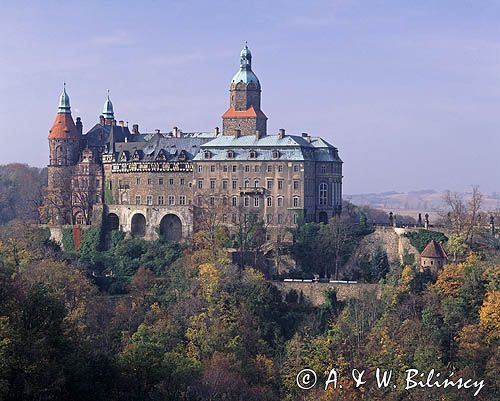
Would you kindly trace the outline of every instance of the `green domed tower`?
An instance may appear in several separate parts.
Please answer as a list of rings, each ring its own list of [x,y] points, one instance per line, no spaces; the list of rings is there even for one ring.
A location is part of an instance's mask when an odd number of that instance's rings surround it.
[[[231,81],[230,86],[230,106],[223,116],[223,135],[234,135],[237,129],[243,135],[255,135],[257,131],[260,136],[266,135],[267,126],[267,118],[261,109],[261,86],[259,81],[252,69],[252,54],[246,43],[240,54],[240,68]]]

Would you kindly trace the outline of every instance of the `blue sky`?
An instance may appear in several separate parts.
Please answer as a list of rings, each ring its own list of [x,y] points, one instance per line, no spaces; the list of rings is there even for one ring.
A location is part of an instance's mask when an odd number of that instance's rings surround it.
[[[464,190],[478,184],[484,192],[500,191],[500,52],[500,1],[298,1],[102,1],[57,1],[19,2],[0,0],[0,120],[2,124],[0,163],[20,161],[39,166],[47,164],[47,134],[54,120],[63,80],[67,82],[74,117],[81,116],[86,129],[97,123],[108,88],[111,93],[117,119],[139,124],[141,130],[169,130],[175,125],[185,131],[196,130],[208,131],[221,124],[221,115],[227,109],[229,81],[238,68],[240,50],[246,39],[253,54],[253,67],[263,86],[262,107],[268,118],[269,134],[283,127],[290,133],[306,132],[324,137],[338,148],[344,161],[345,193],[379,192],[389,190],[445,189]]]

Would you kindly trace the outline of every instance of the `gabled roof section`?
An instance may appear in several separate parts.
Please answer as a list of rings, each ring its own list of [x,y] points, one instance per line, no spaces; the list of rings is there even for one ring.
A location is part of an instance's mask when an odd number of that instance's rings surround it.
[[[448,256],[441,243],[436,242],[435,240],[431,240],[426,246],[422,252],[420,256],[422,257],[433,258],[448,258]]]

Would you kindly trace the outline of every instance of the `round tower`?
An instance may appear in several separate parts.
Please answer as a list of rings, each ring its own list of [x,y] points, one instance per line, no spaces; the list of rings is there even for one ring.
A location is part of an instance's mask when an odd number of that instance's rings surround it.
[[[73,166],[79,161],[80,145],[81,134],[74,122],[71,114],[70,101],[64,84],[63,91],[60,97],[58,111],[53,125],[49,132],[48,138],[49,144],[48,185],[47,204],[50,222],[54,224],[68,224],[72,221],[71,212],[71,178]]]

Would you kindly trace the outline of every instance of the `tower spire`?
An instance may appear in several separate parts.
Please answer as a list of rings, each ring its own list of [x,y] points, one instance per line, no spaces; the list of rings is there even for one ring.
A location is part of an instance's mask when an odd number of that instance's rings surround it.
[[[106,123],[111,123],[114,119],[114,114],[113,105],[110,99],[110,92],[108,88],[107,93],[107,97],[104,104],[102,113],[105,119]]]
[[[71,113],[70,102],[69,96],[68,95],[66,91],[66,84],[67,83],[63,82],[63,90],[60,97],[58,109],[58,113]]]

